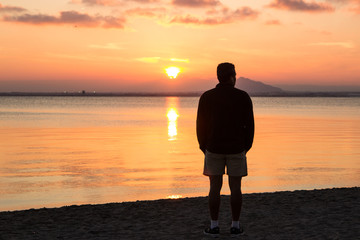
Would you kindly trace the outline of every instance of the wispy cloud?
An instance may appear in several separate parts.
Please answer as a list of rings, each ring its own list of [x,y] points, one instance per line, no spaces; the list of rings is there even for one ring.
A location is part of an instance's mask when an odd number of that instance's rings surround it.
[[[74,11],[64,11],[60,12],[60,16],[55,16],[43,14],[25,14],[13,16],[5,16],[2,20],[9,22],[14,22],[26,24],[44,25],[48,24],[49,25],[57,25],[68,24],[77,26],[90,27],[116,28],[124,28],[124,23],[126,22],[125,18],[121,17],[105,16],[93,16],[86,14],[81,13]]]
[[[178,62],[189,63],[189,59],[183,59],[175,58],[171,58],[170,61],[174,62]]]
[[[157,17],[162,14],[165,14],[166,12],[166,8],[158,7],[160,8],[148,8],[139,7],[135,8],[129,9],[124,12],[128,15],[136,15],[148,17]]]
[[[13,6],[5,6],[0,3],[0,14],[3,13],[8,13],[21,12],[28,11],[25,8]]]
[[[350,11],[354,11],[360,14],[360,0],[328,0],[326,1],[331,2],[337,4],[341,6],[342,5],[346,5],[350,7],[348,8]]]
[[[97,5],[110,6],[114,6],[119,5],[120,2],[117,0],[82,0],[78,1],[80,0],[71,1],[74,3],[81,3],[89,5]]]
[[[267,25],[282,25],[280,21],[278,20],[269,20],[264,23]]]
[[[159,0],[71,0],[72,3],[83,4],[85,4],[91,6],[99,5],[102,6],[118,6],[123,5],[127,2],[135,2],[143,4],[144,3],[156,3],[161,1]]]
[[[287,10],[294,11],[315,12],[330,12],[335,10],[335,8],[329,3],[321,2],[319,3],[314,1],[312,2],[307,2],[303,0],[274,0],[273,2],[268,5],[268,7]]]
[[[188,24],[203,25],[213,25],[226,24],[234,22],[239,20],[252,19],[256,19],[259,14],[259,12],[254,10],[249,7],[243,7],[231,12],[230,10],[224,11],[224,8],[222,11],[218,12],[221,16],[218,16],[214,14],[214,16],[210,17],[201,18],[197,16],[188,15],[182,16],[176,16],[169,22],[172,23]]]
[[[324,46],[331,47],[336,46],[334,47],[350,48],[355,48],[355,45],[351,42],[318,42],[314,43],[310,43],[309,45],[314,46]]]
[[[325,1],[337,4],[346,4],[352,2],[360,2],[357,0],[327,0]]]
[[[141,3],[154,3],[161,2],[161,0],[125,0],[127,1],[131,1]]]
[[[111,28],[124,29],[127,21],[126,17],[139,16],[149,17],[159,20],[159,24],[180,24],[203,25],[211,26],[223,24],[227,24],[246,19],[255,19],[259,14],[259,12],[249,7],[244,7],[232,10],[223,5],[217,0],[176,1],[174,0],[171,2],[164,2],[156,7],[141,7],[142,5],[131,8],[126,7],[118,9],[122,12],[121,16],[103,16],[98,14],[93,15],[76,11],[61,11],[58,15],[43,13],[29,13],[26,9],[18,7],[6,7],[0,4],[0,9],[4,14],[0,21],[25,24],[34,25],[73,25],[74,27],[105,28]],[[102,5],[113,6],[124,1],[129,1],[143,3],[157,2],[159,0],[71,0],[71,3],[76,3],[92,5]],[[204,8],[199,8],[201,12],[183,15],[178,11],[169,11],[169,7],[174,6],[171,4],[181,4],[189,6],[204,6]],[[216,5],[221,7],[212,7]]]
[[[220,1],[216,0],[172,0],[172,4],[177,6],[186,7],[213,7],[221,4]]]
[[[117,50],[122,50],[125,48],[123,47],[122,47],[115,43],[108,43],[104,45],[102,45],[92,44],[87,47],[91,48],[100,49]]]

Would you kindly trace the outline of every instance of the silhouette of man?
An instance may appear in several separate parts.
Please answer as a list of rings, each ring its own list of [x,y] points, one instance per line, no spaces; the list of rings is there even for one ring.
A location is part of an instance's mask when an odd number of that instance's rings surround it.
[[[243,235],[243,229],[240,225],[239,221],[242,204],[241,181],[243,176],[247,176],[247,167],[246,154],[252,146],[254,135],[254,120],[252,102],[249,96],[245,91],[235,88],[236,76],[235,67],[233,64],[225,62],[218,65],[217,70],[217,75],[219,82],[216,87],[203,93],[199,101],[196,126],[198,141],[201,149],[205,155],[204,164],[204,175],[209,176],[210,183],[209,200],[209,208],[211,220],[211,225],[203,231],[205,234],[215,236],[219,235],[219,226],[218,221],[220,202],[220,193],[223,181],[223,176],[226,167],[227,171],[231,196],[232,224],[230,228],[230,232],[232,236]]]

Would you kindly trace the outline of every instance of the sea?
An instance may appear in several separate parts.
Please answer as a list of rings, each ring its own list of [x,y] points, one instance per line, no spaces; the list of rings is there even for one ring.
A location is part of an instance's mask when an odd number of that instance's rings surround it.
[[[209,185],[208,178],[202,175],[204,155],[199,149],[195,129],[196,116],[199,97],[132,97],[68,96],[0,96],[0,211],[18,210],[34,208],[46,208],[74,205],[161,199],[167,198],[173,199],[208,195]],[[248,193],[320,189],[327,188],[360,186],[360,97],[252,97],[255,117],[255,135],[253,147],[247,154],[248,174],[242,181],[242,193]],[[226,174],[221,194],[229,194]]]

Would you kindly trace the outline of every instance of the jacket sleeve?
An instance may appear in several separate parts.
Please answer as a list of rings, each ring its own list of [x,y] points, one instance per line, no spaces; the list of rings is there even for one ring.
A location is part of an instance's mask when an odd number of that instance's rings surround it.
[[[207,130],[206,121],[206,106],[205,99],[202,94],[202,96],[200,98],[198,106],[197,116],[196,123],[196,129],[197,137],[201,151],[205,154],[206,148],[207,142],[206,144],[207,138],[207,133],[206,128]]]
[[[255,127],[254,121],[253,106],[252,102],[250,97],[248,97],[248,111],[245,123],[245,149],[247,153],[251,148],[253,143]]]

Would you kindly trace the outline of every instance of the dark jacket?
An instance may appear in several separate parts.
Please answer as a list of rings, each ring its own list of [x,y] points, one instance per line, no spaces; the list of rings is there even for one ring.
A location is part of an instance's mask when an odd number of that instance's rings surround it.
[[[205,150],[215,153],[224,154],[232,154],[239,153],[245,150],[247,152],[252,146],[254,134],[254,120],[252,102],[249,96],[246,92],[236,88],[229,84],[219,83],[216,87],[202,94],[199,101],[196,126],[198,141],[201,149],[205,154]]]

